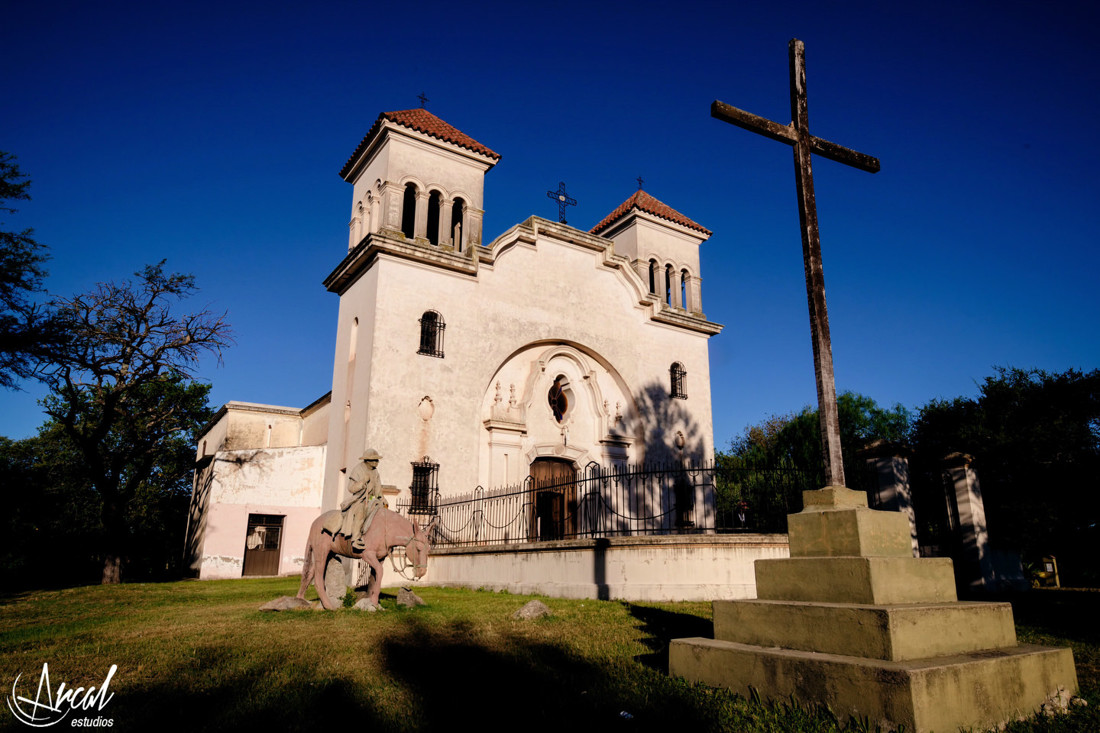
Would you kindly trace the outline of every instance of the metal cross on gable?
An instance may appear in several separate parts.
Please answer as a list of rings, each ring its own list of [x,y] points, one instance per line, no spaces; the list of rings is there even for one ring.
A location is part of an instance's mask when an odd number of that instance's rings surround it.
[[[559,211],[559,222],[563,224],[567,223],[565,214],[566,210],[566,206],[573,206],[577,205],[577,201],[566,194],[565,186],[564,182],[560,182],[557,191],[547,191],[547,197],[557,200]]]
[[[830,334],[826,305],[820,242],[811,166],[811,153],[872,173],[879,172],[880,166],[878,159],[812,136],[809,132],[805,72],[805,51],[803,42],[793,38],[789,43],[790,95],[792,123],[784,126],[716,100],[711,107],[711,116],[745,129],[793,146],[808,304],[809,308],[826,480],[830,486],[843,486],[845,482],[841,450]]]
[[[429,100],[423,92],[417,96],[420,102],[420,108],[426,108],[426,104]]]

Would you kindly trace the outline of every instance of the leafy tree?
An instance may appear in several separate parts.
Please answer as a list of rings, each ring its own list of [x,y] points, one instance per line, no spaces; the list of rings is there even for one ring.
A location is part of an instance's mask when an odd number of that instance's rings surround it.
[[[747,427],[741,437],[731,441],[730,454],[763,465],[777,465],[788,464],[807,473],[814,488],[824,486],[823,456],[818,410],[807,406],[801,412],[780,416],[773,416],[760,425]],[[850,485],[862,474],[861,463],[857,453],[869,443],[878,440],[896,443],[905,442],[909,434],[913,415],[899,403],[890,408],[882,408],[872,398],[848,391],[837,396],[843,458],[846,477]]]
[[[42,426],[37,435],[19,442],[0,437],[0,494],[7,510],[0,516],[0,578],[6,587],[40,587],[93,582],[101,578],[105,556],[113,545],[122,545],[128,578],[160,579],[180,577],[185,525],[194,452],[194,431],[178,434],[159,450],[156,464],[138,488],[123,517],[124,536],[121,543],[108,542],[102,514],[103,502],[83,471],[83,458],[59,423],[51,420]],[[206,385],[189,386],[205,402]]]
[[[943,457],[956,451],[972,455],[982,490],[991,542],[1022,551],[1026,559],[1037,560],[1047,554],[1057,554],[1064,578],[1072,582],[1096,582],[1100,577],[1099,533],[1096,526],[1100,520],[1100,369],[1087,373],[1072,369],[1060,374],[1035,369],[997,368],[995,375],[984,379],[977,399],[936,400],[923,407],[914,428],[914,471],[927,477],[938,474]],[[926,480],[923,487],[932,497],[914,497],[925,506],[943,506],[938,481]]]
[[[42,266],[48,258],[44,247],[33,238],[33,230],[11,231],[0,221],[0,386],[13,390],[19,380],[32,374],[36,358],[44,344],[56,336],[43,312],[28,300],[30,295],[42,289],[42,281],[46,274]],[[10,153],[0,151],[0,214],[13,214],[17,211],[9,202],[29,199],[30,180],[23,174]]]
[[[101,540],[97,497],[80,473],[80,459],[56,423],[50,422],[42,426],[37,436],[18,441],[0,437],[0,494],[6,509],[0,516],[0,574],[6,587],[39,587],[86,582],[94,577],[96,556]]]
[[[52,307],[56,320],[68,333],[67,343],[42,370],[40,377],[52,390],[43,405],[80,458],[80,474],[97,496],[102,533],[103,583],[120,582],[123,557],[143,555],[140,543],[150,539],[140,519],[148,497],[170,495],[189,466],[181,451],[192,444],[194,432],[211,417],[206,402],[209,387],[190,380],[202,353],[219,354],[231,341],[225,317],[206,310],[176,316],[171,306],[196,291],[193,276],[165,273],[163,261],[138,273],[136,282],[102,283],[89,293],[54,300]]]
[[[719,451],[716,457],[719,469],[718,502],[720,511],[731,511],[743,501],[756,516],[760,526],[785,532],[785,514],[801,509],[801,490],[823,487],[825,481],[820,426],[817,410],[807,407],[800,412],[780,416],[774,415],[758,425],[747,427],[742,435],[732,441],[728,452]],[[904,442],[909,433],[912,416],[900,403],[888,409],[880,407],[873,399],[850,391],[839,394],[837,400],[846,477],[849,486],[859,488],[866,473],[857,452],[872,441]]]

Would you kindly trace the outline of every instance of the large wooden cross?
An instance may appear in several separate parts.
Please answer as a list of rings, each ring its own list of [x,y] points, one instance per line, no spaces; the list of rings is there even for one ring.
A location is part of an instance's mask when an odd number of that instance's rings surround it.
[[[844,486],[845,482],[842,459],[830,335],[826,304],[820,241],[811,166],[811,153],[873,173],[881,170],[878,159],[812,136],[809,132],[805,72],[805,48],[800,40],[792,39],[789,44],[791,124],[783,125],[715,100],[710,111],[713,117],[793,146],[808,304],[809,308],[826,480],[830,486]]]

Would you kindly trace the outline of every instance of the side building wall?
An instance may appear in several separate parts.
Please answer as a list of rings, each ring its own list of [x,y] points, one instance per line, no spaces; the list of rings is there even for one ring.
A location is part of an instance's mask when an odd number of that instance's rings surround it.
[[[320,513],[326,451],[324,430],[317,427],[327,424],[328,399],[323,398],[304,410],[231,402],[221,409],[199,441],[185,551],[192,573],[200,579],[238,578],[244,575],[288,575],[300,572],[310,524]]]

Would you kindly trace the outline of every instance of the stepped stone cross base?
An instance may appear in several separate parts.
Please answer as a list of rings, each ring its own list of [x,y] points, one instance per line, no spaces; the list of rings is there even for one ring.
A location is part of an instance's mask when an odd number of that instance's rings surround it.
[[[914,559],[908,518],[902,513],[870,510],[865,493],[834,486],[804,493],[805,510],[789,517],[790,559],[758,560],[755,566],[758,600],[714,602],[714,639],[694,638],[672,640],[668,667],[673,675],[747,695],[752,687],[764,698],[785,699],[792,696],[803,704],[827,705],[841,720],[852,714],[887,729],[950,732],[963,727],[988,728],[1031,714],[1060,693],[1079,690],[1071,650],[1017,644],[1010,604],[958,602],[950,559]]]

